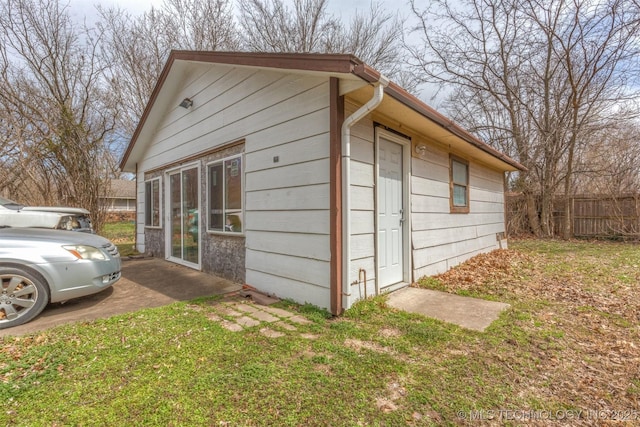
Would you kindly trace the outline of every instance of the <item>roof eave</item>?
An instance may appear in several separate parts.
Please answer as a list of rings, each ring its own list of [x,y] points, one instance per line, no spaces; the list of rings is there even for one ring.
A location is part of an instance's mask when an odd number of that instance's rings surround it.
[[[386,88],[386,93],[391,97],[417,112],[426,118],[437,124],[456,136],[473,146],[500,160],[515,169],[521,171],[525,171],[528,169],[518,162],[479,139],[470,133],[453,121],[427,105],[414,96],[409,93],[393,82]]]
[[[175,61],[187,61],[270,68],[345,74],[352,74],[369,83],[379,82],[382,74],[352,55],[342,54],[316,54],[241,52],[218,52],[173,50],[170,55],[163,69],[136,129],[123,155],[120,165],[121,171],[135,171],[135,164],[129,164],[131,153],[141,132],[144,127],[161,89],[169,75]],[[412,109],[471,145],[498,159],[515,170],[526,171],[524,166],[480,140],[446,117],[424,103],[396,84],[392,82],[384,89],[386,93],[394,99]]]

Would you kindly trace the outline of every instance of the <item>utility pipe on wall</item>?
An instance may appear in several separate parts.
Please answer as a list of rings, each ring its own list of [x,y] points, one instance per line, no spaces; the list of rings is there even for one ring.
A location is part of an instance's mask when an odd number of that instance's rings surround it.
[[[346,309],[348,306],[348,298],[350,294],[350,279],[351,257],[350,251],[351,245],[351,197],[350,187],[351,183],[350,164],[350,147],[351,127],[380,105],[384,96],[384,89],[388,86],[389,82],[388,78],[381,74],[379,78],[375,84],[373,97],[365,104],[343,121],[341,132],[342,139],[343,191],[342,207],[343,215],[343,262],[342,295],[343,300],[342,307]]]

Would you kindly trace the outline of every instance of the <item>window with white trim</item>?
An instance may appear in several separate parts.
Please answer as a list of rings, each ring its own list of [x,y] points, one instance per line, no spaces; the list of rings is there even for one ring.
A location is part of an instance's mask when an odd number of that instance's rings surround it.
[[[462,159],[452,156],[450,158],[450,202],[451,212],[456,213],[469,213],[469,168],[468,163]]]
[[[145,226],[154,227],[160,227],[160,220],[161,216],[160,209],[160,178],[156,178],[145,182]]]
[[[208,229],[211,231],[233,233],[242,233],[243,229],[243,182],[242,155],[238,155],[209,164],[207,168],[208,178]]]

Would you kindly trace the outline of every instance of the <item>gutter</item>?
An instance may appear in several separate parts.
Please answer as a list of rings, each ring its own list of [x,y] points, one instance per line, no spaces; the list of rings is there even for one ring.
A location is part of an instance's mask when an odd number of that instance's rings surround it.
[[[341,131],[342,151],[342,159],[343,191],[342,195],[343,249],[342,308],[348,307],[348,302],[350,294],[350,278],[351,256],[350,252],[351,244],[351,196],[350,187],[351,183],[350,164],[350,147],[351,127],[380,105],[384,96],[384,90],[389,84],[389,79],[380,73],[377,81],[374,84],[374,95],[369,101],[344,120]],[[365,290],[367,285],[365,282]]]

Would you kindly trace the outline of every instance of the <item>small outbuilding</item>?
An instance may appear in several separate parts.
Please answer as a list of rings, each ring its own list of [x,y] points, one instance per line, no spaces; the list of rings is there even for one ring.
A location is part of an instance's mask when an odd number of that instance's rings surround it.
[[[364,296],[398,289],[425,275],[441,273],[476,254],[505,247],[505,172],[524,169],[520,164],[487,145],[352,55],[172,51],[121,163],[122,170],[137,175],[137,250],[248,285],[266,293],[322,307],[337,315]]]

